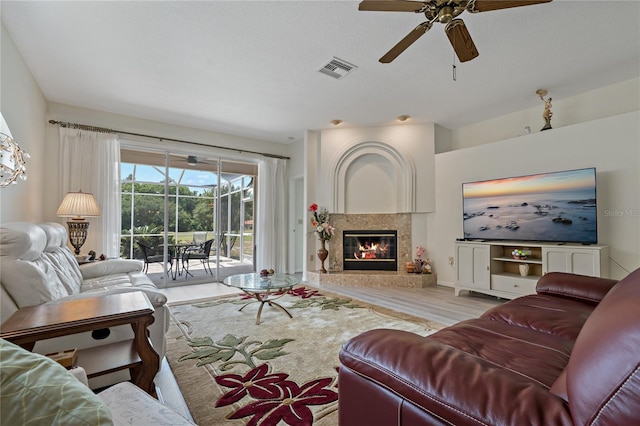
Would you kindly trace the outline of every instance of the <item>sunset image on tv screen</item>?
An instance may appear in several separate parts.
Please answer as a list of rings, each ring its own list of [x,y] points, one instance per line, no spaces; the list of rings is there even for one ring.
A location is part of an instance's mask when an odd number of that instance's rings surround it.
[[[465,183],[463,185],[463,220],[464,238],[471,239],[564,242],[573,242],[589,244],[597,243],[596,177],[595,168],[582,169]]]

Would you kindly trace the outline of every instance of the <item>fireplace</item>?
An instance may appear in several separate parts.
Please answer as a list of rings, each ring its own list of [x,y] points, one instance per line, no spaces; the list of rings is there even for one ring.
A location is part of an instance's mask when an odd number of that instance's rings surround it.
[[[397,231],[383,230],[378,231],[374,230],[345,230],[343,233],[343,269],[354,271],[397,271]]]

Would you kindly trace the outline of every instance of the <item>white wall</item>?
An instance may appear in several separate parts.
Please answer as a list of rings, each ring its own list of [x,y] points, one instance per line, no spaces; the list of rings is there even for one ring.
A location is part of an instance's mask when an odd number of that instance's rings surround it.
[[[392,126],[378,127],[333,129],[318,131],[317,150],[307,161],[316,163],[318,168],[317,185],[318,197],[326,207],[339,213],[378,213],[423,212],[433,211],[434,205],[434,165],[435,139],[434,124],[402,124]],[[401,170],[396,173],[390,168],[390,164],[377,148],[366,150],[349,165],[344,182],[338,182],[336,186],[344,188],[344,197],[336,196],[334,177],[339,164],[353,148],[369,142],[379,142],[399,154],[413,170],[413,176],[410,170]],[[413,209],[406,210],[395,204],[396,193],[401,186],[400,180],[409,174],[415,187]],[[344,198],[344,209],[335,201],[339,198]],[[388,181],[397,178],[397,183]]]
[[[461,186],[463,182],[595,166],[597,173],[598,223],[599,243],[610,246],[610,277],[621,278],[640,265],[640,111],[632,112],[554,129],[469,148],[436,155],[436,212],[429,215],[428,228],[429,241],[427,250],[437,273],[439,284],[453,285],[455,279],[454,268],[448,265],[448,256],[454,256],[454,240],[462,237],[462,203]]]
[[[554,93],[550,91],[549,96],[553,97],[552,108],[553,116],[551,122],[554,129],[566,126],[640,110],[640,77],[623,82],[607,86],[572,97],[564,98],[561,93]],[[457,129],[451,130],[451,140],[438,143],[444,146],[449,142],[452,149],[460,149],[492,142],[509,139],[524,135],[526,126],[530,127],[532,133],[537,133],[544,125],[542,114],[545,105],[540,99],[540,106],[533,108],[514,112],[510,114]]]
[[[46,101],[13,41],[2,24],[0,31],[0,65],[0,108],[14,139],[31,157],[26,164],[28,177],[26,181],[19,180],[17,184],[0,189],[0,223],[19,221],[41,221],[44,217],[43,202],[44,184],[48,179],[45,173],[47,158],[43,154],[45,143],[45,123]]]

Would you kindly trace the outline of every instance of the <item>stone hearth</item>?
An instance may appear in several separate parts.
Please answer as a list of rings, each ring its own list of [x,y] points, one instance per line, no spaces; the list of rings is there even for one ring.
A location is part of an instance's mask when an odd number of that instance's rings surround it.
[[[411,274],[404,272],[366,271],[349,271],[322,273],[307,271],[307,281],[309,284],[321,287],[327,285],[361,287],[392,287],[415,288],[422,288],[436,285],[437,279],[437,274]]]

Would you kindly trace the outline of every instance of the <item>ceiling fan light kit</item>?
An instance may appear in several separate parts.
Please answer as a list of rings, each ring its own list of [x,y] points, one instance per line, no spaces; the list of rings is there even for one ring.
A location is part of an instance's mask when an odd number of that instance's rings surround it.
[[[359,5],[359,10],[364,11],[402,12],[424,13],[428,21],[419,25],[378,60],[382,63],[390,63],[429,30],[435,21],[445,25],[445,32],[460,62],[470,61],[480,55],[462,19],[456,17],[465,11],[474,13],[490,11],[538,4],[551,2],[553,0],[430,0],[424,1],[402,0],[363,0]]]

